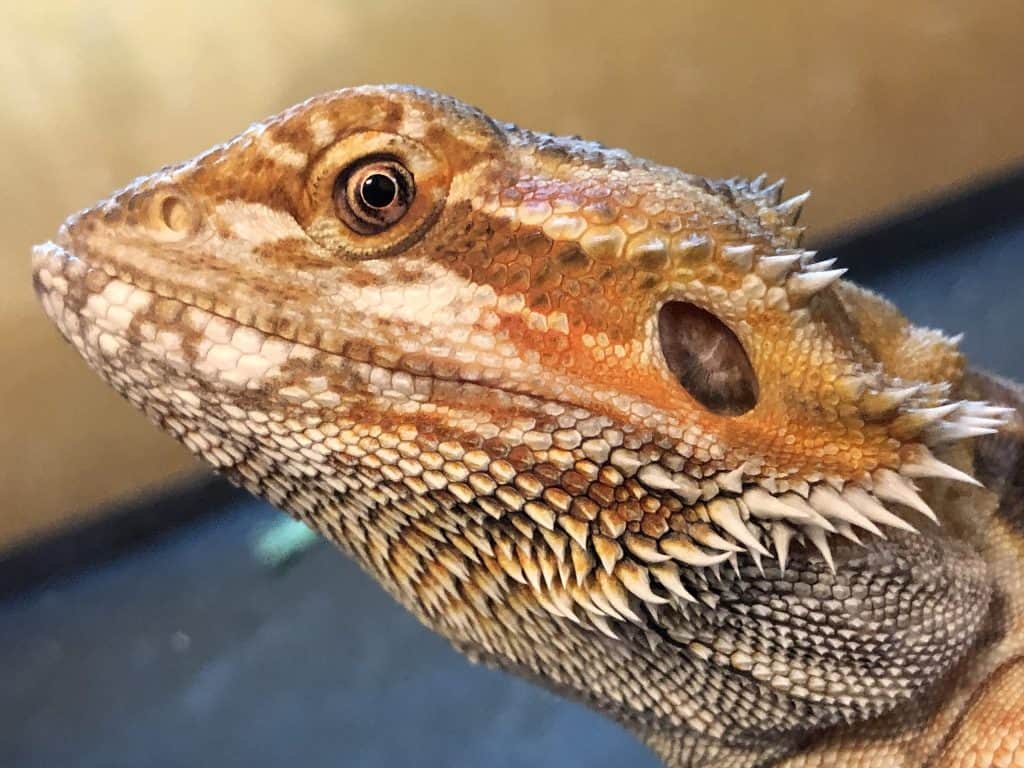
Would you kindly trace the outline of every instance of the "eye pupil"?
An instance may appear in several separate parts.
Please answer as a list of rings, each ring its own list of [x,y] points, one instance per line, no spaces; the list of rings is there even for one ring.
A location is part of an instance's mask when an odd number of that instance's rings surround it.
[[[372,208],[380,209],[388,207],[395,201],[398,191],[398,187],[394,178],[387,174],[378,172],[369,174],[362,182],[360,193],[363,202]]]

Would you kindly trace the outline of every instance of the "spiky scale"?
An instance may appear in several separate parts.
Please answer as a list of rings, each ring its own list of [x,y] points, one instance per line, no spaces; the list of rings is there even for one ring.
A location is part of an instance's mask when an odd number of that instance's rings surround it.
[[[962,482],[979,487],[983,487],[979,481],[967,473],[939,460],[925,446],[920,446],[913,454],[911,458],[900,466],[900,473],[911,478],[925,478],[930,477]]]
[[[691,566],[699,568],[711,566],[726,560],[732,550],[710,554],[703,551],[691,540],[675,535],[670,535],[663,538],[659,543],[660,549],[674,559]]]
[[[597,571],[597,582],[603,595],[618,614],[624,618],[637,624],[642,624],[643,620],[635,612],[630,605],[628,593],[619,580],[614,576],[603,571]]]
[[[914,386],[886,389],[879,391],[870,391],[863,394],[859,399],[858,405],[861,412],[869,419],[875,419],[892,414],[907,401],[919,392],[921,388],[918,384]]]
[[[708,511],[712,521],[726,531],[749,550],[766,556],[770,553],[755,536],[751,534],[742,520],[738,508],[733,500],[725,498],[715,498],[708,503]]]
[[[622,548],[618,541],[599,535],[592,536],[592,544],[606,573],[612,573],[616,565],[623,555]]]
[[[750,271],[754,263],[754,257],[756,249],[752,244],[744,244],[742,245],[727,245],[722,247],[720,252],[722,257],[728,264],[737,269],[744,272]]]
[[[757,274],[763,278],[767,284],[781,284],[782,279],[800,266],[800,253],[793,253],[767,256],[758,259],[755,267]]]
[[[836,282],[848,270],[844,269],[835,269],[821,272],[798,272],[790,275],[786,284],[786,288],[791,300],[805,301]]]
[[[855,508],[844,500],[840,494],[830,487],[818,484],[812,490],[808,500],[809,504],[826,517],[835,520],[840,520],[851,525],[855,525],[868,531],[881,538],[885,538],[881,530]]]
[[[798,521],[810,520],[810,516],[804,511],[781,501],[775,496],[760,488],[755,487],[747,490],[743,495],[743,499],[753,515],[767,519],[788,519]]]
[[[670,473],[658,464],[647,464],[641,468],[637,475],[637,479],[645,485],[653,489],[675,491],[682,490],[681,486],[675,481]]]
[[[815,526],[804,526],[803,531],[807,537],[818,551],[832,572],[835,573],[836,571],[832,553],[828,543],[826,532],[822,528]]]
[[[908,522],[888,510],[871,494],[861,487],[854,485],[848,485],[843,492],[843,499],[869,519],[880,525],[884,525],[906,531],[910,533],[918,533],[917,529]]]
[[[627,590],[640,599],[649,603],[658,604],[667,604],[668,600],[655,594],[651,589],[648,574],[648,570],[629,560],[623,560],[615,566],[614,576],[625,586]]]
[[[661,584],[673,594],[687,602],[696,603],[697,599],[687,590],[681,580],[678,567],[672,563],[661,563],[650,567],[651,572]]]
[[[810,191],[805,191],[776,205],[774,209],[777,214],[781,217],[786,224],[791,225],[795,224],[798,220],[804,205],[811,195]]]
[[[628,533],[624,537],[623,542],[627,550],[643,561],[649,563],[658,563],[670,560],[670,556],[660,551],[656,541],[645,536]]]
[[[791,526],[784,522],[776,521],[771,524],[770,533],[774,547],[775,547],[780,571],[785,572],[788,558],[790,544],[795,532]]]
[[[938,524],[938,519],[934,512],[918,494],[912,482],[892,470],[883,468],[876,471],[872,476],[874,493],[881,499],[902,504],[916,510]]]

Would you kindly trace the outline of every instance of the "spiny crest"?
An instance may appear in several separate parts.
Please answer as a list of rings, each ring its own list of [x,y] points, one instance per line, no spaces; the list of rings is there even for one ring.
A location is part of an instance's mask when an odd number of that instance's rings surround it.
[[[730,243],[719,246],[716,253],[718,260],[733,273],[745,280],[753,279],[757,285],[763,285],[765,303],[769,306],[783,311],[802,308],[814,297],[837,282],[846,272],[846,268],[834,268],[835,259],[816,261],[817,251],[785,248],[775,249],[767,252],[750,243]]]
[[[712,191],[726,195],[730,202],[750,220],[758,222],[760,226],[771,231],[778,246],[796,248],[801,241],[806,228],[797,225],[804,205],[810,196],[810,192],[804,192],[783,201],[782,195],[785,179],[779,179],[769,184],[767,174],[762,174],[754,179],[736,177],[710,183]]]

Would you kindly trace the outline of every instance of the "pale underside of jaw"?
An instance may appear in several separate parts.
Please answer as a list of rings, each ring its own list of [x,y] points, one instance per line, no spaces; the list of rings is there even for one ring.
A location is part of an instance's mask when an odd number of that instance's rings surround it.
[[[921,497],[913,480],[931,478],[978,485],[971,476],[937,459],[928,447],[994,432],[1014,411],[978,402],[955,402],[936,407],[920,416],[933,422],[910,461],[897,469],[881,469],[856,482],[819,481],[781,489],[773,478],[759,476],[748,463],[701,479],[682,471],[684,460],[667,452],[655,460],[630,446],[612,420],[569,410],[561,428],[549,433],[526,421],[514,430],[491,428],[491,434],[514,438],[546,459],[587,463],[620,484],[634,484],[648,494],[678,498],[696,524],[688,533],[671,532],[656,538],[623,529],[596,536],[591,525],[543,494],[525,493],[508,463],[477,454],[467,465],[465,451],[454,450],[435,466],[422,455],[401,457],[386,446],[369,452],[357,433],[332,435],[323,445],[419,493],[445,490],[466,503],[477,502],[494,515],[518,514],[566,558],[567,541],[597,558],[599,598],[578,597],[593,624],[607,634],[614,634],[606,619],[641,622],[629,603],[630,596],[648,604],[698,602],[686,570],[718,574],[721,564],[730,564],[739,573],[738,555],[748,556],[763,573],[765,558],[774,558],[783,572],[794,543],[810,547],[835,571],[831,540],[837,535],[859,544],[862,536],[886,537],[885,528],[915,533],[916,527],[901,514],[906,508],[936,523],[939,519]],[[438,414],[432,403],[438,386],[475,386],[464,382],[442,382],[347,359],[269,334],[178,301],[163,298],[109,275],[96,275],[81,307],[68,307],[72,282],[85,283],[89,267],[53,243],[35,249],[34,266],[45,311],[96,370],[109,370],[126,347],[134,347],[178,372],[206,380],[227,391],[269,391],[282,410],[343,412],[352,395],[332,385],[330,372],[308,373],[311,359],[333,361],[335,372],[355,379],[393,413],[406,413],[412,426],[418,413]],[[188,446],[218,466],[230,466],[234,457],[205,449],[211,435],[178,434]],[[510,561],[508,575],[545,593],[555,594],[540,576]],[[487,415],[450,409],[443,414],[457,428],[480,428]],[[532,408],[563,408],[521,395],[498,392],[512,404]],[[232,422],[247,430],[254,415],[236,407]],[[187,404],[197,396],[184,388],[171,394]],[[552,598],[550,608],[564,616],[568,609]],[[309,467],[320,466],[307,454],[295,453]]]

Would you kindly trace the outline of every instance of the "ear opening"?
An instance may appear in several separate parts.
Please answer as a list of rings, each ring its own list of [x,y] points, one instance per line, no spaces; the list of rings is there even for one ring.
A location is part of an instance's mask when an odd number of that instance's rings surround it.
[[[682,387],[701,405],[716,415],[736,416],[748,412],[757,404],[759,393],[757,376],[742,344],[733,331],[713,314],[702,308],[684,301],[669,301],[662,306],[658,315],[658,327],[660,346],[668,367]]]

